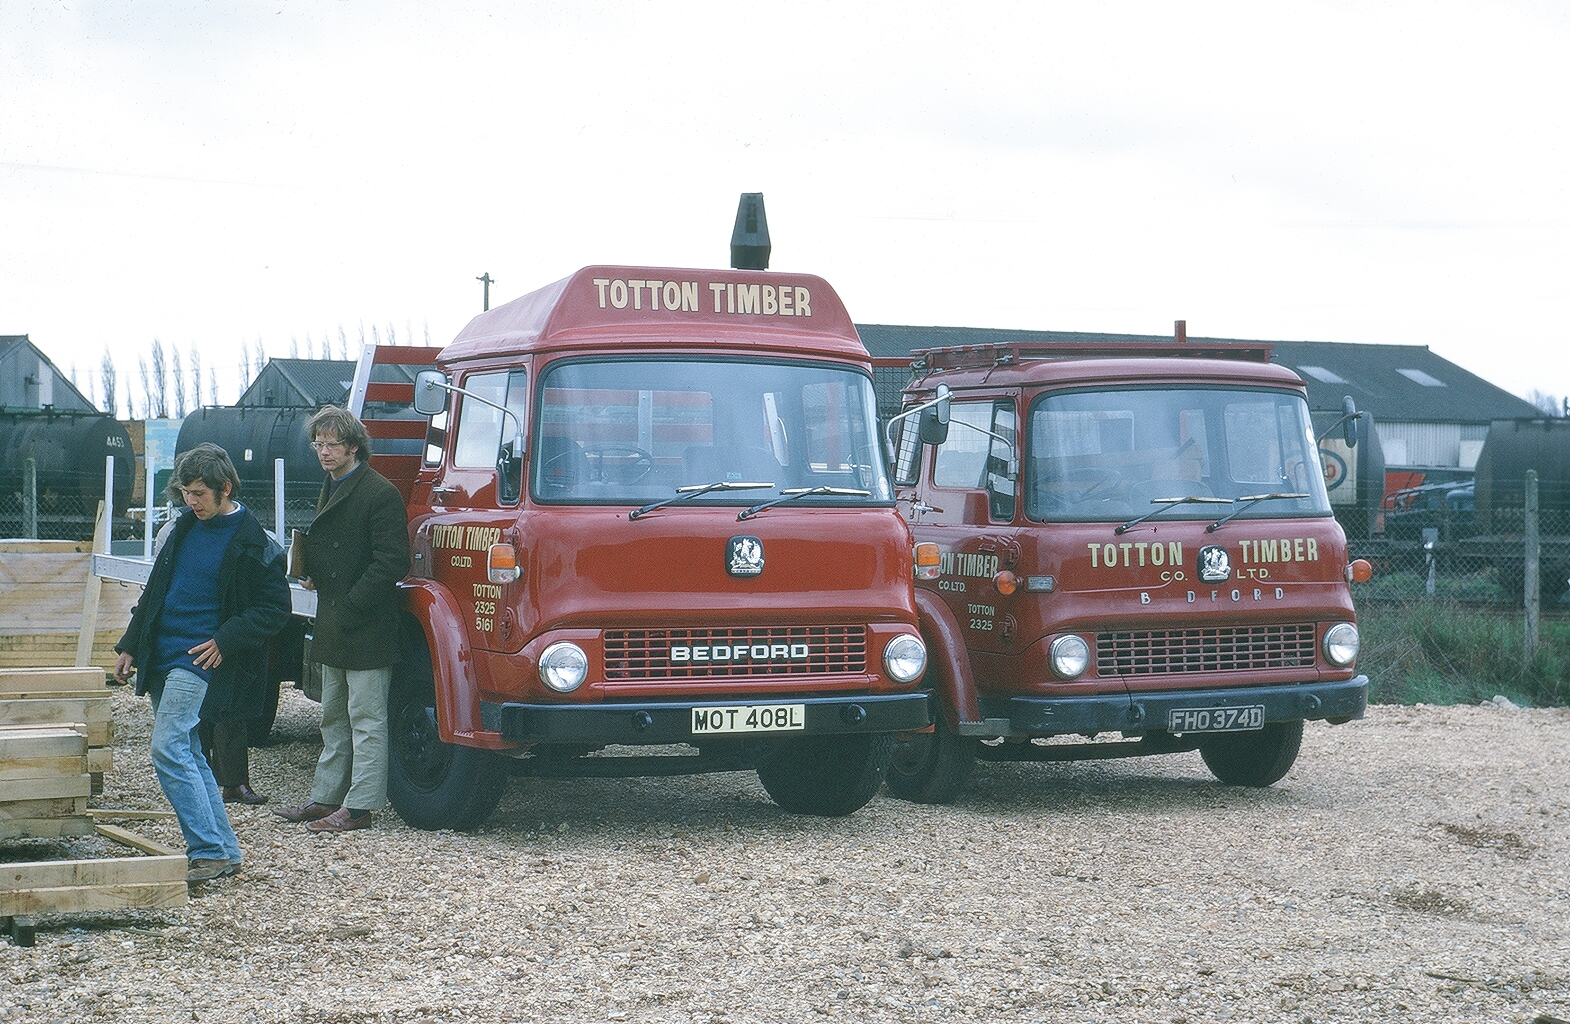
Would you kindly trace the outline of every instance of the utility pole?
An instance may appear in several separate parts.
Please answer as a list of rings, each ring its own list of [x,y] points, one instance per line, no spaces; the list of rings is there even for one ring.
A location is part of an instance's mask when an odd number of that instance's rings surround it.
[[[488,312],[489,306],[489,293],[490,285],[495,282],[486,271],[483,275],[476,278],[477,281],[482,281],[484,288],[483,310]]]

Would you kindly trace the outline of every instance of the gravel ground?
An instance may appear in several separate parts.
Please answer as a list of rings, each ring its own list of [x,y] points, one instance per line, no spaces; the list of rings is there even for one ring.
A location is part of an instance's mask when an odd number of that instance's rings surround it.
[[[923,807],[882,796],[847,820],[791,818],[772,805],[750,773],[654,780],[516,781],[489,824],[475,835],[416,832],[388,811],[370,831],[318,837],[254,807],[232,815],[248,855],[244,874],[202,888],[186,907],[166,911],[42,918],[34,949],[0,943],[0,1021],[297,1021],[897,1021],[1522,1021],[1570,1014],[1570,711],[1381,706],[1347,727],[1311,724],[1295,771],[1268,791],[1220,787],[1195,755],[1084,764],[981,766],[971,792],[952,807]],[[253,781],[278,802],[305,799],[317,750],[315,705],[287,689],[275,745],[253,752]],[[147,758],[148,706],[122,691],[114,698],[121,736],[102,807],[163,807]],[[8,845],[0,859],[103,855],[102,840]],[[139,831],[179,848],[173,823],[150,823]]]

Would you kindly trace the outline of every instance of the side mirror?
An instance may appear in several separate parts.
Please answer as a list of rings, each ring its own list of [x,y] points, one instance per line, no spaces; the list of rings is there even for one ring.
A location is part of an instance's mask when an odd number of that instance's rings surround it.
[[[445,410],[447,402],[448,385],[444,374],[435,370],[420,371],[416,376],[414,386],[414,409],[420,416],[433,416]]]
[[[937,388],[937,397],[933,405],[921,413],[918,428],[920,440],[925,444],[941,444],[945,442],[949,433],[951,391],[947,385],[939,384]]]
[[[1344,396],[1343,403],[1343,417],[1345,421],[1343,429],[1343,436],[1348,448],[1356,448],[1359,438],[1360,415],[1356,409],[1354,399],[1350,396]]]

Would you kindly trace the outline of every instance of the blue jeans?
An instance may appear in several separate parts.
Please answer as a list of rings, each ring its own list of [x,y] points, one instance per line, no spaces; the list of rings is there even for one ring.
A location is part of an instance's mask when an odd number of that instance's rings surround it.
[[[191,859],[225,859],[239,865],[243,856],[227,815],[214,775],[202,752],[198,732],[200,710],[207,691],[207,682],[184,667],[170,670],[161,693],[151,694],[154,720],[151,742],[151,755],[160,786],[173,809],[188,847],[187,856]]]

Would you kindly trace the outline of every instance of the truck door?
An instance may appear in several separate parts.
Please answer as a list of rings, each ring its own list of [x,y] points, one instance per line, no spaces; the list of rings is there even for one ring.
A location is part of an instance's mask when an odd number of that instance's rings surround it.
[[[972,650],[1007,652],[1017,628],[992,580],[1002,570],[1016,571],[1021,554],[1014,524],[1017,514],[1017,479],[1009,474],[1011,454],[1018,465],[1016,396],[1010,395],[953,401],[948,439],[933,448],[928,471],[917,487],[921,502],[913,525],[918,540],[936,542],[941,550],[940,577],[934,584],[950,606]]]
[[[523,631],[512,626],[519,589],[526,581],[495,585],[487,577],[487,558],[491,544],[507,541],[514,543],[522,478],[522,444],[514,451],[520,424],[526,424],[527,373],[522,368],[469,373],[455,382],[467,391],[507,408],[512,415],[464,395],[455,395],[450,419],[457,429],[449,447],[450,454],[431,489],[432,517],[422,528],[431,543],[434,576],[465,609],[470,648],[481,650],[505,650],[521,641]]]

